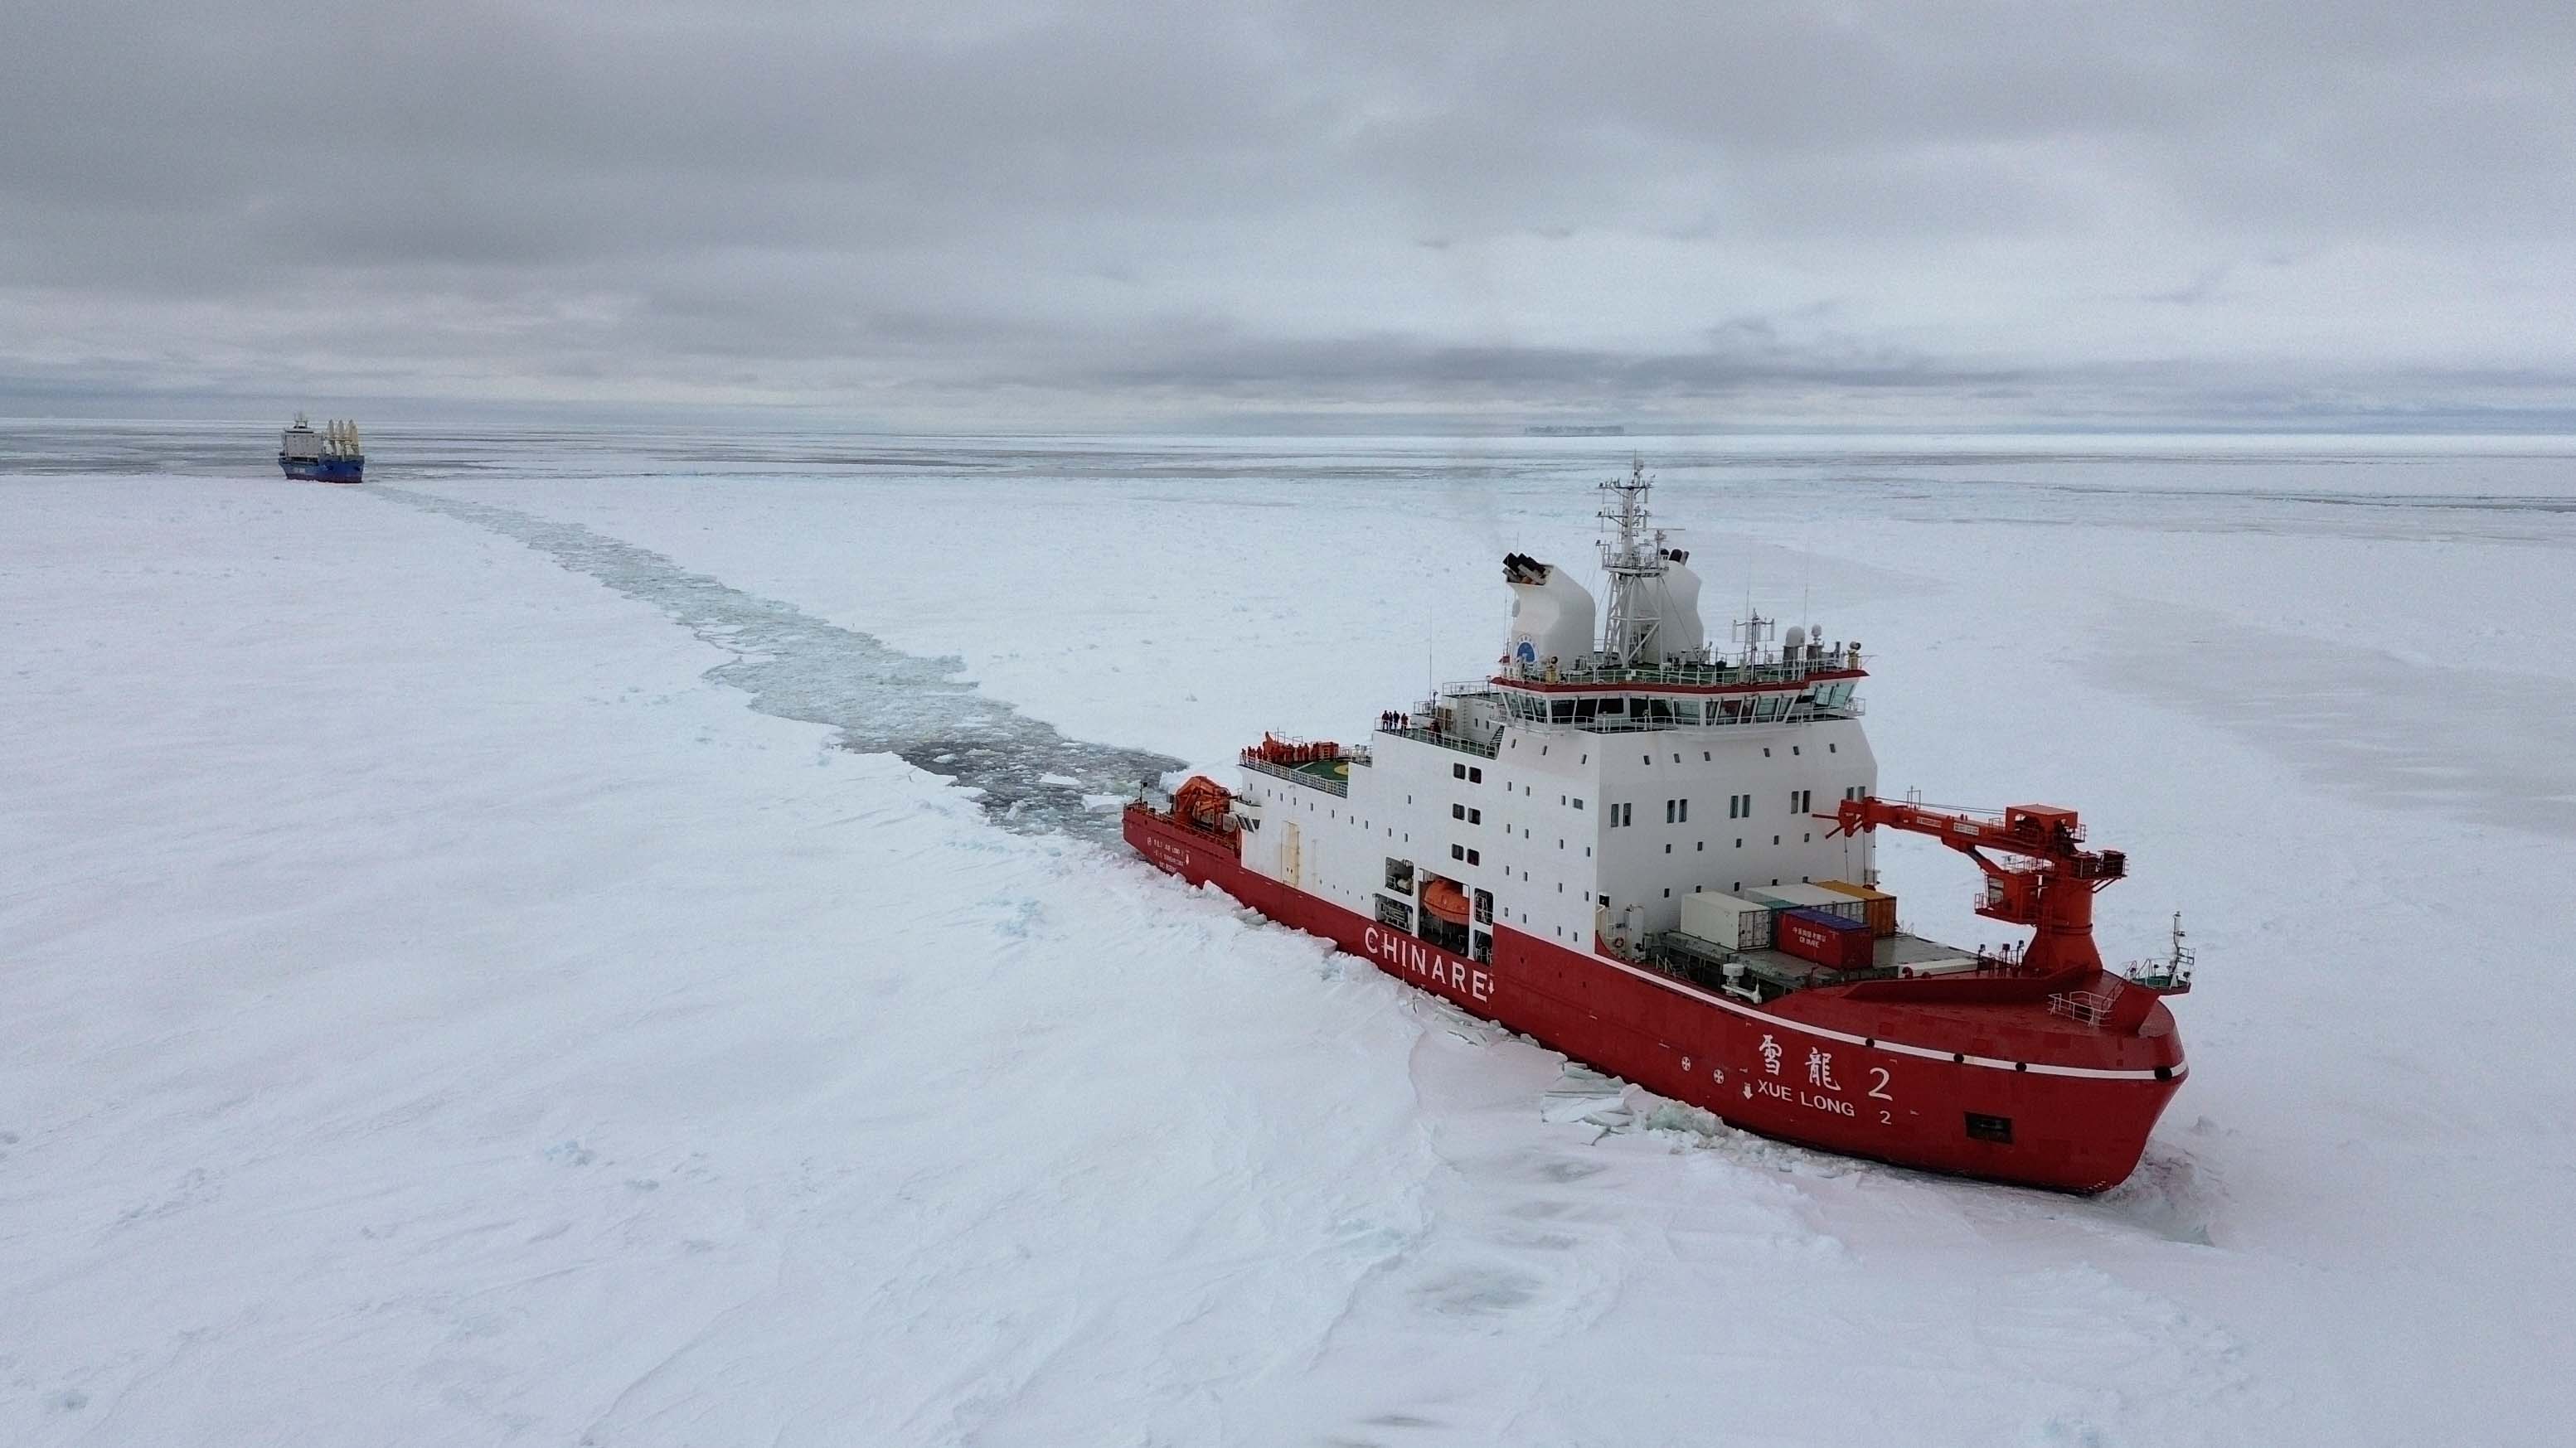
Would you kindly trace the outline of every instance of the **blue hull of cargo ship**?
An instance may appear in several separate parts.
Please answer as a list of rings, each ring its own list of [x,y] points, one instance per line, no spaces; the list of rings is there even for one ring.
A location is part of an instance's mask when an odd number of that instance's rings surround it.
[[[313,480],[336,483],[360,483],[362,479],[364,457],[292,459],[281,453],[278,460],[285,475],[291,479]]]

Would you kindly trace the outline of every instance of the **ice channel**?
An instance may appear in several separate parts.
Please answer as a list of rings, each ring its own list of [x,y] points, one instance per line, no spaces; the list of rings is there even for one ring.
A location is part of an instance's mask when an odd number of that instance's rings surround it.
[[[745,692],[760,713],[836,727],[839,746],[861,753],[887,753],[976,791],[983,808],[1004,826],[1028,833],[1066,832],[1099,840],[1115,837],[1118,818],[1102,797],[1131,795],[1139,781],[1182,768],[1182,761],[1153,752],[1074,740],[961,679],[962,659],[913,656],[784,603],[739,591],[708,575],[687,571],[665,556],[571,524],[503,507],[378,485],[367,493],[488,528],[546,554],[562,566],[661,610],[705,641],[735,655],[706,676]]]

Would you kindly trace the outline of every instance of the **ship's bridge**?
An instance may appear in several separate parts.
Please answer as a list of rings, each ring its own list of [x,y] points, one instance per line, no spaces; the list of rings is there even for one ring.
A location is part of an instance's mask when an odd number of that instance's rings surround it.
[[[1448,701],[1478,699],[1505,721],[1568,724],[1594,732],[1785,723],[1860,717],[1863,706],[1855,691],[1866,674],[1859,646],[1809,646],[1754,660],[1669,658],[1653,666],[1610,666],[1587,661],[1570,668],[1545,667],[1514,660],[1481,685],[1455,685],[1441,691]]]

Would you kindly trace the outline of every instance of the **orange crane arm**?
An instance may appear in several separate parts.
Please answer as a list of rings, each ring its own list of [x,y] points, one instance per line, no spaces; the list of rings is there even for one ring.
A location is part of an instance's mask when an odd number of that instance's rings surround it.
[[[1969,856],[1987,877],[1987,888],[1975,907],[1979,914],[2008,923],[2033,926],[2036,933],[2024,960],[2045,972],[2083,967],[2100,970],[2100,955],[2092,940],[2092,894],[2127,874],[2124,853],[2084,849],[2082,824],[2075,811],[2049,805],[2015,805],[1995,817],[1932,809],[1913,803],[1866,797],[1841,801],[1832,816],[1837,832],[1854,834],[1881,826],[1929,836]],[[1990,857],[1990,852],[2022,862],[2010,865]]]

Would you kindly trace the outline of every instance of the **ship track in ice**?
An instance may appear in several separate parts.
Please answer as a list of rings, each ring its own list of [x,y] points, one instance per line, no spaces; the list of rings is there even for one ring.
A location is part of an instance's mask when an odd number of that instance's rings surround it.
[[[957,677],[965,665],[955,657],[924,658],[685,568],[663,555],[583,527],[505,507],[380,486],[371,494],[482,527],[543,552],[562,566],[658,609],[704,641],[735,655],[706,676],[745,693],[759,713],[834,727],[839,747],[862,753],[887,753],[977,792],[978,803],[998,824],[1025,833],[1061,832],[1104,843],[1117,837],[1120,819],[1101,797],[1133,795],[1139,781],[1182,768],[1182,761],[1149,751],[1076,740]]]

